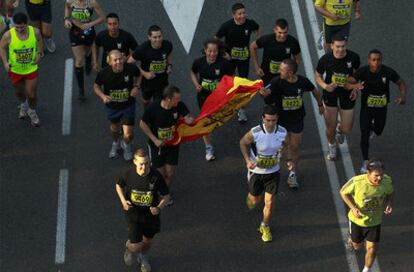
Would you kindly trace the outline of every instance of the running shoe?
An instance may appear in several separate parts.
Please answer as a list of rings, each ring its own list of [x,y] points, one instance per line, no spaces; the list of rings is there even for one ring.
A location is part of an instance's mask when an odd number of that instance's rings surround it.
[[[367,173],[368,172],[367,168],[368,162],[368,160],[363,160],[362,165],[360,169],[360,173],[363,174]]]
[[[133,253],[130,251],[129,250],[127,246],[129,241],[128,239],[127,242],[125,244],[124,261],[125,265],[130,266],[132,265],[134,261],[133,258]]]
[[[28,108],[27,112],[31,121],[31,125],[34,127],[39,127],[40,125],[40,121],[38,116],[35,110],[29,109]]]
[[[118,150],[122,149],[121,148],[120,146],[120,142],[119,140],[117,141],[112,142],[112,145],[109,153],[109,157],[110,159],[115,158],[118,156]]]
[[[247,195],[246,200],[246,205],[250,211],[251,210],[252,210],[257,206]]]
[[[44,40],[46,48],[49,51],[47,52],[54,53],[56,50],[56,45],[53,39],[51,38],[45,38]]]
[[[335,138],[337,143],[339,144],[343,144],[345,139],[345,135],[339,130],[339,123],[336,129],[336,133]]]
[[[151,272],[151,266],[149,262],[148,257],[147,255],[141,253],[139,257],[141,262],[140,268],[141,266],[141,272]]]
[[[328,150],[327,159],[331,161],[336,160],[337,152],[337,148],[335,144],[332,144],[334,145],[328,143]]]
[[[263,242],[271,242],[272,240],[272,235],[270,229],[271,228],[267,225],[265,225],[261,224],[258,230],[262,235],[262,238]]]
[[[23,119],[27,117],[28,116],[27,109],[28,109],[25,103],[21,103],[20,107],[19,105],[19,110],[18,117],[19,119]]]
[[[317,44],[317,48],[320,50],[323,50],[324,48],[324,34],[322,30],[320,33],[320,35],[316,44]]]
[[[205,158],[207,161],[211,161],[215,159],[214,149],[212,145],[206,145],[206,153]]]
[[[133,159],[133,156],[131,148],[131,144],[126,144],[124,140],[121,140],[121,147],[123,150],[123,159],[124,157],[125,161],[129,161]]]
[[[247,120],[248,120],[246,111],[242,108],[238,111],[238,121],[242,123],[247,122]]]
[[[291,189],[298,189],[299,187],[299,185],[297,181],[297,175],[295,174],[290,174],[287,180],[288,187]]]
[[[376,135],[374,131],[371,130],[370,133],[369,139],[370,141],[374,139]]]

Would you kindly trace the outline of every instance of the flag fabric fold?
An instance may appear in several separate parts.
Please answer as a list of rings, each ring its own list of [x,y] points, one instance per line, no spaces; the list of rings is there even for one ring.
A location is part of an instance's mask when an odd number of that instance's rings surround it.
[[[234,76],[229,76],[225,75],[222,79],[217,87],[207,99],[202,107],[198,116],[190,125],[186,124],[183,120],[179,120],[176,125],[173,139],[165,143],[168,145],[174,145],[198,139],[205,135],[209,134],[217,128],[223,125],[227,122],[244,106],[252,99],[259,89],[263,87],[263,83],[262,80],[251,81],[247,79]]]

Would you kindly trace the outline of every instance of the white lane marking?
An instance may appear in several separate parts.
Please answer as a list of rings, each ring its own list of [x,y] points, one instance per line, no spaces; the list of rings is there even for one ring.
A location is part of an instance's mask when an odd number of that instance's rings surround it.
[[[68,183],[69,173],[68,169],[61,169],[59,175],[59,186],[58,199],[57,222],[56,237],[55,260],[55,264],[59,265],[64,264],[65,260],[66,231],[67,215],[67,199]]]
[[[350,153],[346,138],[344,143],[339,146],[343,164],[347,178],[349,179],[355,176],[355,171],[353,167],[352,159]],[[313,1],[305,1],[310,24],[311,26],[314,42],[318,40],[320,32],[319,26],[313,4]],[[372,271],[380,272],[381,270],[378,261],[378,257],[376,257],[374,261],[372,268],[371,266]],[[323,49],[317,49],[316,47],[318,58],[322,57],[325,53]]]
[[[73,63],[74,63],[72,58],[68,58],[70,59],[66,59],[65,64],[64,88],[63,104],[62,125],[62,135],[69,135],[71,130],[71,114],[72,108],[73,78]]]
[[[201,12],[204,4],[204,0],[193,0],[189,1],[175,0],[161,0],[161,1],[181,41],[187,53],[189,53],[194,36],[198,23]]]
[[[348,238],[348,221],[342,199],[339,194],[340,185],[336,168],[334,163],[328,160],[325,155],[327,151],[327,140],[325,136],[325,125],[323,117],[319,113],[319,111],[316,100],[312,99],[312,107],[317,123],[323,154],[331,188],[333,198],[337,214],[337,217],[343,241],[345,246]],[[302,57],[307,77],[316,85],[314,78],[314,69],[312,63],[308,44],[304,30],[304,26],[298,2],[297,0],[290,0],[291,5],[299,42],[301,49]],[[347,262],[349,271],[355,272],[359,271],[358,263],[355,254],[345,249]]]

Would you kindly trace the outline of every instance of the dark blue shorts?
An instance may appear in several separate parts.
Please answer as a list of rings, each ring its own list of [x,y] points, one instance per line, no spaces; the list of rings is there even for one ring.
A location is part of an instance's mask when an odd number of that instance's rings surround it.
[[[123,125],[129,126],[133,126],[135,123],[135,104],[134,104],[122,109],[114,109],[107,106],[105,106],[105,110],[107,114],[108,119],[111,123],[116,124],[120,123]]]
[[[298,121],[292,122],[293,121],[289,121],[291,122],[282,120],[279,119],[278,124],[285,128],[288,132],[296,133],[300,133],[303,131],[304,125],[304,119],[302,119]]]

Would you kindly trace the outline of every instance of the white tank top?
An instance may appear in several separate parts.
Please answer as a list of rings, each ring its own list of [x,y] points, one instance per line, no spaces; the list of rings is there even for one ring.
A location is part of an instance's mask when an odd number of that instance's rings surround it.
[[[256,167],[253,169],[249,169],[249,171],[254,173],[261,174],[268,174],[276,172],[280,170],[279,160],[281,156],[281,152],[282,146],[287,134],[287,132],[285,128],[279,125],[275,129],[273,132],[266,132],[263,124],[252,128],[251,131],[254,141],[250,150],[250,157],[253,162],[256,163]]]

